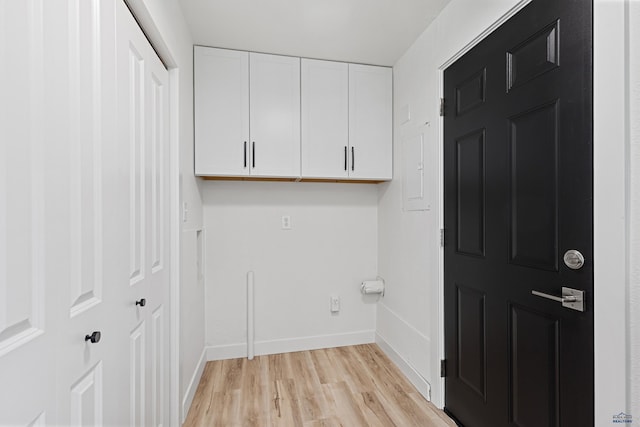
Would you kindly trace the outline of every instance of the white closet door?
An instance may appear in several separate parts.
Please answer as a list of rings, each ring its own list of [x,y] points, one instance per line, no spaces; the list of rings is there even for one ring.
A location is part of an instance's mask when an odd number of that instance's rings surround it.
[[[84,0],[3,0],[0,4],[0,57],[14,65],[0,70],[2,148],[0,228],[0,371],[0,425],[103,425],[110,410],[117,410],[119,392],[114,380],[119,374],[120,351],[112,345],[117,330],[110,324],[114,306],[107,296],[112,277],[104,262],[109,253],[120,249],[108,244],[106,226],[113,208],[108,199],[111,175],[118,168],[103,150],[114,142],[115,102],[114,1]],[[103,334],[98,342],[92,344],[84,339],[95,331]]]
[[[353,64],[349,64],[349,139],[351,147],[350,152],[349,172],[351,178],[360,179],[373,179],[388,180],[392,179],[393,152],[392,137],[392,68]]]
[[[269,177],[300,177],[300,58],[250,53],[250,93],[251,163],[251,175]]]
[[[123,317],[114,320],[123,322],[123,330],[128,356],[127,380],[129,426],[156,426],[167,425],[169,421],[169,356],[170,352],[169,331],[169,293],[170,207],[168,107],[168,73],[124,4],[117,1],[117,43],[118,125],[121,159],[125,166],[118,205],[119,225],[127,238],[122,247],[122,264],[128,267],[125,279],[116,284],[120,298],[117,305],[123,310]]]
[[[51,85],[57,95],[51,96],[52,104],[46,109],[60,125],[51,136],[47,163],[53,168],[46,177],[51,189],[48,195],[58,200],[52,213],[59,221],[47,231],[51,238],[45,250],[52,264],[52,278],[62,286],[58,299],[58,360],[57,364],[59,423],[71,425],[98,425],[106,422],[110,414],[118,405],[118,386],[112,379],[118,375],[119,350],[112,344],[118,332],[111,323],[114,313],[109,289],[113,284],[113,271],[105,261],[117,248],[111,244],[108,226],[113,210],[109,196],[113,188],[112,175],[118,168],[118,160],[109,155],[107,148],[115,141],[115,101],[114,2],[97,0],[55,1],[67,19],[57,23],[67,30],[61,39],[52,41],[50,49],[57,54],[47,65],[45,73],[60,70],[59,78]],[[100,341],[93,343],[84,339],[95,332],[101,335]]]
[[[197,175],[214,175],[239,176],[249,175],[249,53],[237,51],[196,46],[194,50],[194,87],[198,89],[194,91],[195,135],[195,171]]]
[[[121,0],[0,0],[0,56],[10,67],[0,67],[0,379],[0,425],[168,425],[169,411],[168,255],[169,251],[168,110],[167,73]],[[95,344],[84,339],[95,331],[101,335]],[[146,307],[137,308],[135,300],[147,296]]]
[[[348,157],[349,89],[348,84],[349,80],[348,63],[303,59],[301,63],[301,74],[302,90],[301,97],[302,115],[301,119],[302,139],[302,176],[309,178],[333,178],[344,179],[348,177]]]
[[[49,10],[45,10],[45,0],[0,0],[0,56],[3,64],[0,68],[0,402],[0,425],[43,425],[47,423],[56,424],[55,377],[50,365],[57,360],[54,350],[56,343],[55,321],[52,317],[54,307],[48,302],[60,289],[47,273],[47,260],[42,246],[45,241],[45,230],[56,223],[49,215],[54,199],[48,196],[47,171],[44,153],[51,120],[46,116],[43,88],[54,81],[45,78],[43,71],[46,63],[43,19],[50,19]]]

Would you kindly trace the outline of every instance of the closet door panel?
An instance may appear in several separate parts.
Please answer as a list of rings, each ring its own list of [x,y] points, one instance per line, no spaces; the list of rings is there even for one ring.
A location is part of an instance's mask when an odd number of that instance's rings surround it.
[[[123,387],[126,402],[119,411],[126,419],[125,423],[133,426],[144,425],[162,426],[169,422],[169,383],[170,338],[168,307],[170,288],[170,221],[169,104],[169,79],[167,71],[124,4],[118,1],[117,15],[119,36],[117,42],[119,58],[117,80],[120,95],[118,128],[122,152],[128,153],[122,181],[119,204],[123,211],[118,223],[121,235],[125,236],[123,248],[117,256],[127,268],[126,275],[117,281],[118,296],[116,302],[122,313],[115,321],[119,324],[118,342],[124,364],[122,377],[126,382]]]
[[[0,57],[5,65],[0,68],[0,379],[0,425],[43,425],[44,421],[55,421],[55,377],[50,374],[46,356],[55,348],[55,326],[47,300],[56,290],[48,278],[42,244],[46,227],[50,226],[45,209],[46,187],[43,153],[49,121],[45,127],[44,88],[47,83],[43,71],[46,60],[45,53],[43,20],[47,14],[44,0],[25,0],[21,1],[0,1]]]
[[[116,139],[115,24],[115,1],[91,0],[69,0],[65,2],[66,16],[65,50],[58,48],[58,54],[67,60],[55,59],[65,67],[63,88],[67,91],[55,100],[60,103],[50,109],[61,109],[67,116],[62,120],[61,133],[51,140],[56,149],[47,159],[59,169],[47,176],[56,184],[52,191],[57,200],[58,225],[51,229],[51,246],[46,249],[57,269],[55,276],[64,287],[57,300],[65,304],[60,306],[57,373],[59,394],[57,400],[60,425],[93,425],[106,423],[109,412],[119,406],[122,396],[114,379],[122,365],[118,365],[119,351],[112,340],[118,334],[111,321],[115,314],[111,290],[115,273],[105,261],[118,249],[112,240],[108,228],[114,206],[110,197],[116,184],[112,177],[119,168],[121,159],[109,152]]]

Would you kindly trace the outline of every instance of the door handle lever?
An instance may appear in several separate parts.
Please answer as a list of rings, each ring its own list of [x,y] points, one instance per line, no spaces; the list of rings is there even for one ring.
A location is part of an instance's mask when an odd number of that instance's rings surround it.
[[[561,297],[553,295],[548,294],[534,290],[532,290],[532,294],[538,296],[562,303],[567,302],[574,302],[578,299],[574,296],[563,296]]]
[[[532,294],[540,297],[552,300],[558,302],[562,303],[563,307],[583,312],[585,311],[584,300],[584,291],[566,287],[562,287],[562,295],[560,296],[553,295],[534,290],[531,291]]]

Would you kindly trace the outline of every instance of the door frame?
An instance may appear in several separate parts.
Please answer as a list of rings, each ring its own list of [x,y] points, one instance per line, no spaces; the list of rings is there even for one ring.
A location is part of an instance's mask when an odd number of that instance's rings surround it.
[[[170,185],[170,279],[170,332],[171,348],[169,364],[170,372],[170,382],[169,389],[170,409],[169,426],[181,426],[180,401],[180,342],[179,338],[180,324],[180,294],[179,289],[180,267],[180,192],[180,90],[179,69],[174,52],[170,49],[166,38],[160,31],[156,21],[148,6],[149,0],[124,0],[149,42],[168,71],[169,79],[169,157],[170,169],[169,173]]]
[[[594,183],[594,333],[595,425],[609,425],[612,421],[612,415],[630,411],[627,380],[629,376],[628,349],[628,323],[627,284],[629,280],[628,238],[629,218],[629,172],[628,154],[630,142],[627,130],[629,125],[628,81],[625,71],[628,65],[628,5],[631,0],[613,2],[606,0],[594,0],[594,101],[594,133],[593,137]],[[494,30],[533,0],[522,0],[438,68],[438,81],[440,97],[444,97],[444,70],[476,45]],[[437,345],[439,358],[444,360],[444,249],[439,247],[438,297],[437,301],[438,327]],[[444,228],[444,170],[443,165],[444,119],[440,116],[438,123],[439,228]],[[438,394],[431,397],[439,407],[444,407],[444,378],[439,378]],[[622,49],[611,49],[610,46],[626,46]],[[622,141],[622,144],[611,144],[610,141]],[[627,307],[617,311],[615,307]]]

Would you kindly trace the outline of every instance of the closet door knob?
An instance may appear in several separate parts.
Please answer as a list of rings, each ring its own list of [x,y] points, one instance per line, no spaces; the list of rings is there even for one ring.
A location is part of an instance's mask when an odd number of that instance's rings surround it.
[[[89,341],[92,343],[97,343],[100,341],[101,337],[101,332],[99,331],[95,331],[90,335],[86,335],[85,337],[85,341]]]
[[[136,305],[140,305],[140,307],[144,307],[146,304],[146,299],[144,298],[141,299],[135,302]]]

